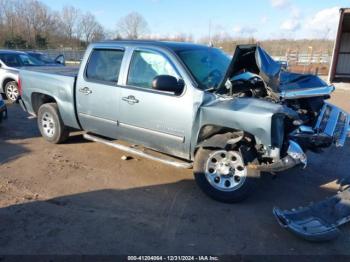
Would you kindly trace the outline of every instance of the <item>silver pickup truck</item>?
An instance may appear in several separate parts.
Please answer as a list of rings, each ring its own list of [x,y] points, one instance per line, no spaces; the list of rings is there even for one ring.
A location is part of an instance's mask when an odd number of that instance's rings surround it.
[[[53,143],[63,143],[72,129],[85,130],[85,138],[121,149],[131,153],[178,167],[193,168],[196,182],[205,193],[214,199],[225,202],[235,202],[243,200],[254,190],[261,172],[279,172],[298,166],[307,167],[307,151],[320,152],[331,145],[343,146],[349,132],[349,114],[327,102],[334,88],[313,75],[303,75],[286,72],[258,45],[239,45],[232,59],[219,49],[194,44],[150,41],[111,41],[89,45],[78,72],[70,68],[29,68],[20,70],[20,81],[21,103],[24,109],[31,114],[37,116],[39,128],[43,137]],[[146,151],[116,143],[116,138],[151,149]],[[164,157],[152,151],[164,153]]]

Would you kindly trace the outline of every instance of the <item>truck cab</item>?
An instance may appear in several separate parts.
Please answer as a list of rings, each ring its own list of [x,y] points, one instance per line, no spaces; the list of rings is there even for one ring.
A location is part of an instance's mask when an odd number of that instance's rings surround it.
[[[197,89],[194,81],[178,59],[175,53],[165,46],[148,43],[137,43],[105,43],[90,45],[81,64],[86,66],[81,67],[77,78],[76,95],[78,116],[81,127],[88,132],[101,134],[107,137],[129,140],[163,152],[185,158],[189,158],[192,135],[192,130],[198,109],[203,99],[203,91]],[[154,89],[153,82],[158,76],[158,85]]]

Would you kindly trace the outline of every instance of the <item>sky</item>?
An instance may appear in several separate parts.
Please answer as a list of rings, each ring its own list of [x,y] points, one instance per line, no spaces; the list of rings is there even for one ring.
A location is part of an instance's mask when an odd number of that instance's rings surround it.
[[[254,37],[258,40],[284,38],[298,39],[303,38],[334,38],[339,20],[339,7],[350,7],[350,0],[232,0],[106,0],[41,0],[53,10],[59,11],[64,5],[71,5],[85,12],[89,11],[95,15],[97,19],[108,31],[112,32],[116,30],[116,25],[120,18],[135,11],[141,14],[146,20],[149,26],[148,34],[155,37],[166,36],[171,37],[183,33],[193,35],[196,39],[208,36],[210,31],[212,35],[217,34],[239,37]]]

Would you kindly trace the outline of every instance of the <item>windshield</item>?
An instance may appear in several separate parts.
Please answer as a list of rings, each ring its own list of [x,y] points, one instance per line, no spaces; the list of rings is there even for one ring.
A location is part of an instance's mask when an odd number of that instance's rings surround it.
[[[202,90],[206,90],[213,89],[217,88],[225,76],[227,70],[229,66],[231,60],[228,55],[219,49],[207,47],[202,47],[204,48],[200,48],[189,50],[182,50],[177,52],[178,55],[187,67],[199,85]]]
[[[0,59],[6,66],[13,67],[33,66],[40,66],[44,65],[44,63],[33,57],[29,56],[26,54],[0,54]]]
[[[55,61],[48,56],[44,54],[38,53],[29,53],[29,56],[34,57],[34,58],[43,62],[47,64],[55,63],[53,62]]]

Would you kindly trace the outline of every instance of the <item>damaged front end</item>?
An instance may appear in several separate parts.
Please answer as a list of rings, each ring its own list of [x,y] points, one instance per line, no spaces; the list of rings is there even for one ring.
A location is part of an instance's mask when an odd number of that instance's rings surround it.
[[[274,115],[271,128],[271,139],[273,143],[269,146],[261,145],[257,150],[260,155],[260,165],[254,165],[250,167],[265,172],[280,172],[301,165],[306,168],[307,161],[306,152],[311,151],[318,153],[334,144],[339,147],[344,145],[350,129],[349,125],[350,119],[348,113],[327,102],[335,88],[321,80],[317,75],[292,73],[282,70],[280,64],[275,61],[258,45],[241,45],[237,47],[232,61],[225,77],[219,88],[217,93],[226,96],[237,98],[252,98],[280,105],[284,110]]]

